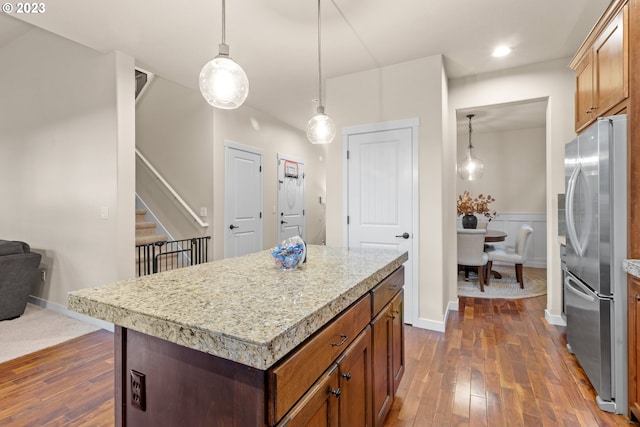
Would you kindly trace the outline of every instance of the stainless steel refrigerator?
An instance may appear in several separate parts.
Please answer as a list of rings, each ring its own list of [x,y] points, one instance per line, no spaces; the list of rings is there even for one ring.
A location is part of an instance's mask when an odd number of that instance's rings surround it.
[[[627,169],[626,165],[627,133],[627,115],[619,115],[600,119],[565,147],[565,174],[566,192],[565,205],[567,234],[565,259],[566,263],[564,290],[568,349],[575,354],[597,393],[597,404],[603,411],[627,414],[627,368],[626,277],[623,268],[627,245]]]

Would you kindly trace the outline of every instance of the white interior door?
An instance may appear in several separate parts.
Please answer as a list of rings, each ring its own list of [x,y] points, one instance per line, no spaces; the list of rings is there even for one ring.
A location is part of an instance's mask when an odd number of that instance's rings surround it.
[[[305,181],[305,170],[303,161],[279,153],[278,158],[278,213],[277,218],[278,224],[278,242],[281,242],[287,238],[292,236],[299,235],[306,240],[305,213],[304,199]]]
[[[262,213],[262,154],[247,147],[225,144],[225,257],[233,257],[255,252],[262,250],[263,240]]]
[[[417,297],[414,289],[417,276],[414,254],[417,250],[414,245],[414,207],[414,185],[413,138],[414,128],[406,127],[397,129],[388,129],[346,134],[348,155],[347,165],[348,187],[348,246],[363,248],[389,248],[409,252],[409,259],[405,265],[405,322],[415,323],[414,313],[417,309]]]

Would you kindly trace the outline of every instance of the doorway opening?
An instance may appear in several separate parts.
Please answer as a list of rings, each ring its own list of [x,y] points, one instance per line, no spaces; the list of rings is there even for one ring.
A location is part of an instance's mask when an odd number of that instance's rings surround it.
[[[472,197],[491,195],[495,200],[489,207],[497,212],[497,216],[489,221],[486,228],[503,232],[507,235],[505,241],[499,243],[514,247],[521,226],[525,224],[531,225],[533,229],[525,267],[547,268],[547,192],[546,188],[547,130],[546,115],[548,102],[547,97],[522,101],[460,109],[456,110],[457,136],[457,159],[463,157],[469,141],[468,115],[473,114],[473,140],[474,153],[484,164],[484,174],[480,179],[473,181],[464,181],[457,177],[455,187],[456,197],[468,190]],[[462,228],[460,217],[456,228]],[[516,274],[508,270],[514,279]]]

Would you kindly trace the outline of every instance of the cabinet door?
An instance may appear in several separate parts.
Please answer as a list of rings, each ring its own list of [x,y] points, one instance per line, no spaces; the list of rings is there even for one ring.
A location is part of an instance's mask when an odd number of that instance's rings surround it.
[[[371,426],[372,419],[371,412],[371,327],[366,328],[345,352],[338,362],[340,376],[339,381],[341,393],[339,401],[340,426],[360,426],[364,427]]]
[[[404,372],[405,361],[404,342],[404,320],[403,322],[404,305],[403,290],[401,290],[394,298],[391,302],[392,326],[391,362],[392,368],[393,390],[395,396],[396,391],[397,391]]]
[[[629,410],[631,418],[636,420],[640,420],[640,383],[638,380],[638,362],[640,359],[640,280],[629,275],[628,286],[628,390]]]
[[[590,51],[581,59],[576,68],[576,72],[575,117],[575,127],[577,131],[589,124],[596,118],[595,110],[593,65],[592,50],[588,50]]]
[[[628,5],[621,10],[596,40],[593,49],[595,72],[597,107],[596,116],[603,116],[614,106],[628,97],[628,59],[627,38],[625,34],[628,19],[627,15]]]
[[[338,367],[334,364],[311,388],[283,419],[277,426],[282,427],[339,427],[339,400],[341,393],[339,386]]]
[[[376,318],[371,322],[372,332],[372,379],[373,385],[372,389],[373,411],[374,427],[382,426],[389,411],[393,400],[393,386],[391,361],[393,328],[392,305],[391,303],[382,309]]]

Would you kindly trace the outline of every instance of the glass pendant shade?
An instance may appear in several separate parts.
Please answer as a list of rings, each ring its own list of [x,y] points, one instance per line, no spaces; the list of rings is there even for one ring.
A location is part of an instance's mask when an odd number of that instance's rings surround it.
[[[307,124],[306,133],[309,140],[312,144],[327,144],[331,143],[335,136],[336,132],[336,128],[332,119],[324,113],[324,108],[318,108],[317,114],[312,117]]]
[[[469,123],[468,122],[469,132],[469,140],[467,150],[467,156],[457,163],[457,173],[462,180],[472,181],[477,180],[483,175],[485,166],[481,160],[474,156],[473,151],[473,146],[471,140],[472,130],[473,132],[471,120],[476,115],[472,114],[467,115]]]
[[[237,108],[244,103],[248,95],[249,89],[249,82],[246,74],[242,68],[228,56],[222,54],[217,56],[203,67],[200,73],[199,80],[200,91],[207,102],[212,106],[223,109],[233,109]]]
[[[462,180],[466,180],[471,181],[477,180],[483,175],[484,171],[484,163],[479,159],[473,155],[471,148],[467,148],[467,157],[460,161],[457,166],[457,171],[459,176]]]
[[[307,123],[306,131],[307,137],[312,144],[328,144],[332,142],[336,133],[336,128],[332,119],[325,114],[322,99],[322,72],[321,49],[321,15],[320,0],[318,0],[318,92],[319,94],[317,112]]]

